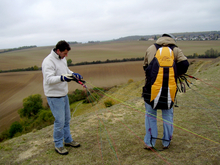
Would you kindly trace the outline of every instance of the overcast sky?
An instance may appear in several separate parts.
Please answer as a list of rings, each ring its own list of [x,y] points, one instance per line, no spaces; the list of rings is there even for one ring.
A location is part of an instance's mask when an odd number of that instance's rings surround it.
[[[149,35],[166,33],[183,32],[212,31],[220,31],[220,0],[155,0],[32,0],[0,0],[0,49],[34,45],[41,46],[54,45],[60,40],[83,42],[92,41],[104,41],[132,35]]]

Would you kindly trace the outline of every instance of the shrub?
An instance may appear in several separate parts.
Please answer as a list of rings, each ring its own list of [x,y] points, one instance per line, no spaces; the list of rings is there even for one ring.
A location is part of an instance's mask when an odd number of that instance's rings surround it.
[[[83,100],[85,99],[87,95],[85,91],[83,90],[76,89],[73,93],[74,94],[68,94],[69,99],[69,103],[71,104],[78,101]]]
[[[113,100],[106,100],[104,103],[106,107],[110,107],[114,105],[114,104]]]
[[[36,129],[41,129],[49,125],[53,124],[54,120],[54,118],[52,112],[49,110],[40,110],[40,111],[37,116],[35,120],[34,121],[30,123],[30,128],[31,130]]]
[[[35,65],[33,68],[33,70],[39,70],[39,67]]]
[[[104,92],[106,90],[104,88],[94,87],[92,90],[95,92],[100,92],[100,91]]]
[[[70,59],[67,60],[67,65],[70,66],[72,62],[72,60]]]
[[[9,132],[9,137],[12,138],[16,133],[21,132],[22,132],[23,129],[21,124],[17,121],[15,123],[14,121],[10,127]]]
[[[39,112],[39,116],[38,119],[42,120],[40,121],[49,122],[53,122],[54,120],[54,118],[52,112],[49,110],[42,110]]]
[[[101,97],[101,96],[96,93],[93,93],[87,97],[83,102],[84,103],[92,103],[99,100]]]
[[[18,112],[21,118],[22,117],[26,117],[30,118],[31,116],[35,116],[43,107],[42,105],[43,101],[40,94],[34,94],[36,95],[32,95],[24,99],[23,100],[23,108],[18,111]]]
[[[9,130],[6,130],[2,132],[0,136],[0,142],[2,142],[4,140],[9,138],[10,134],[9,135]]]
[[[128,82],[129,85],[131,83],[134,82],[133,79],[129,79]]]

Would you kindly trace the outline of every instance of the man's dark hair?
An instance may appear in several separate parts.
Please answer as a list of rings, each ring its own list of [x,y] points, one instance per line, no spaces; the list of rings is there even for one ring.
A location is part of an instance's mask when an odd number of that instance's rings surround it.
[[[71,50],[71,48],[69,44],[64,40],[59,41],[56,45],[55,50],[59,49],[61,52],[66,51],[64,50],[69,50],[67,51]]]

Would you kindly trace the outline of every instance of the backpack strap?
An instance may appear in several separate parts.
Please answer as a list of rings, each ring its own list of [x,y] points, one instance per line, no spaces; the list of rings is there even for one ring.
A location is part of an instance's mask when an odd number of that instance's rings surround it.
[[[172,44],[168,45],[168,48],[169,46],[172,50],[176,47],[178,47],[176,45]]]
[[[154,43],[154,44],[156,48],[157,51],[160,47],[163,47],[161,45]]]

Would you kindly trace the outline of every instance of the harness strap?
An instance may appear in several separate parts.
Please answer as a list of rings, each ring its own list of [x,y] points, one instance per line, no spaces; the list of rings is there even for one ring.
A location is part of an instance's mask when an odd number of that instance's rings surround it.
[[[170,145],[171,139],[169,140],[158,138],[154,138],[151,134],[151,138],[150,142],[153,148],[152,139],[156,139],[165,141],[169,141],[169,143],[167,147]],[[162,151],[164,150],[160,150],[158,151]],[[155,148],[155,147],[154,146],[154,148]]]
[[[152,137],[152,134],[151,136],[151,142],[152,140],[152,139],[156,139],[165,141],[169,141],[170,143],[171,140],[162,139],[160,138],[156,138]]]

